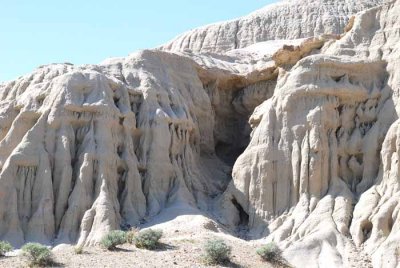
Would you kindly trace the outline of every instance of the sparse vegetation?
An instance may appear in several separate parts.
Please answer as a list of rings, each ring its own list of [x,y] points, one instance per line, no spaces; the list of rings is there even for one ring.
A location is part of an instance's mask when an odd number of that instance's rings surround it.
[[[100,242],[103,247],[109,250],[115,250],[117,246],[125,243],[126,241],[126,234],[124,231],[118,230],[114,230],[105,235],[101,241],[102,242]]]
[[[265,261],[272,262],[270,263],[275,263],[280,261],[282,257],[282,252],[280,248],[273,242],[271,242],[257,250],[257,254]]]
[[[155,230],[150,229],[139,232],[135,237],[134,240],[136,247],[141,248],[150,249],[148,250],[156,249],[159,245],[159,240],[161,239],[163,232],[160,230]]]
[[[6,256],[5,255],[6,253],[12,250],[13,250],[13,248],[10,243],[9,243],[5,241],[0,241],[0,257]]]
[[[223,240],[219,239],[212,239],[207,241],[204,247],[204,253],[205,253],[203,257],[206,264],[222,264],[230,261],[231,249],[231,247],[226,244]]]
[[[45,246],[39,243],[27,243],[21,248],[24,256],[28,259],[30,268],[31,267],[40,266],[45,266],[51,264],[53,260],[51,250]]]
[[[137,228],[131,228],[130,230],[126,232],[126,242],[131,243],[129,244],[134,244],[135,242],[135,238],[139,232],[140,230]]]
[[[78,254],[83,254],[83,246],[81,245],[79,246],[75,246],[74,249],[74,253],[80,255]]]

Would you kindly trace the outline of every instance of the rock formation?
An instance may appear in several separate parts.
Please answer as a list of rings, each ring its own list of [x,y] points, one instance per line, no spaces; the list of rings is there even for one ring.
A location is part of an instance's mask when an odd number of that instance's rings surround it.
[[[263,103],[250,118],[253,128],[251,141],[245,152],[238,158],[233,169],[233,181],[225,194],[224,202],[234,210],[239,206],[240,210],[231,221],[232,225],[240,224],[243,214],[248,216],[247,224],[253,236],[264,237],[279,242],[285,247],[288,258],[307,267],[317,266],[327,262],[336,266],[351,266],[346,260],[351,247],[365,248],[366,252],[372,256],[374,267],[394,267],[398,266],[397,197],[397,157],[398,101],[397,92],[399,88],[398,53],[400,2],[396,1],[364,12],[356,17],[352,29],[339,40],[327,42],[320,52],[302,59],[290,70],[281,72],[272,98]],[[305,253],[312,258],[301,258]]]
[[[270,5],[247,16],[231,21],[209,25],[189,31],[183,34],[162,47],[162,49],[173,51],[181,51],[190,50],[196,52],[223,52],[234,49],[243,48],[256,43],[271,40],[277,40],[296,39],[320,35],[321,34],[341,34],[348,23],[350,18],[356,13],[381,3],[385,0],[343,0],[339,1],[325,0],[278,0],[277,3]]]
[[[96,244],[108,230],[135,226],[147,222],[166,208],[176,204],[185,204],[201,210],[233,232],[251,239],[275,240],[282,247],[286,258],[300,267],[352,267],[356,253],[371,256],[374,267],[396,267],[400,237],[399,139],[400,39],[400,1],[309,1],[283,1],[240,19],[191,31],[159,49],[141,51],[124,58],[108,59],[98,65],[55,64],[41,67],[32,73],[0,86],[0,237],[18,246],[26,242]],[[351,19],[353,13],[366,9]]]

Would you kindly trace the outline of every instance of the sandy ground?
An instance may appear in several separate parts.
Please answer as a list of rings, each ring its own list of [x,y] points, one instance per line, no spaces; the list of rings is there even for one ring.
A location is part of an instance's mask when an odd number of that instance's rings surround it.
[[[204,243],[211,238],[218,238],[223,239],[226,243],[232,247],[231,263],[221,266],[213,266],[216,267],[247,267],[251,268],[266,267],[278,267],[265,262],[256,254],[256,250],[262,245],[258,242],[246,241],[237,238],[227,233],[215,222],[208,217],[197,210],[187,207],[174,207],[166,210],[161,214],[153,219],[151,223],[141,226],[144,228],[149,227],[162,230],[164,234],[161,240],[161,248],[154,251],[139,249],[130,244],[121,245],[116,251],[109,251],[105,250],[100,247],[84,247],[84,254],[75,254],[73,246],[67,245],[59,245],[52,250],[53,252],[55,263],[52,267],[109,267],[116,268],[133,267],[142,268],[161,267],[165,268],[174,267],[211,267],[204,264],[202,259]],[[9,255],[15,255],[0,258],[0,267],[28,267],[23,257],[18,255],[18,251],[14,251]]]
[[[281,267],[296,267],[295,263],[288,266],[266,263],[256,254],[256,250],[263,245],[261,241],[245,241],[234,236],[221,226],[200,211],[184,205],[182,206],[175,206],[165,210],[150,222],[140,227],[145,228],[159,229],[163,231],[161,246],[158,250],[152,251],[137,248],[133,245],[127,244],[119,246],[118,250],[112,251],[105,250],[100,247],[85,247],[83,254],[76,254],[72,245],[59,245],[52,249],[54,258],[56,264],[50,267],[98,267],[123,268],[127,267],[144,268],[160,267],[164,268],[177,267],[211,267],[204,264],[202,256],[205,242],[211,238],[223,239],[232,249],[231,262],[223,266],[214,266],[212,267],[264,268]],[[348,259],[345,266],[357,268],[362,267],[372,267],[369,257],[354,246],[349,245],[348,251]],[[0,258],[0,268],[11,268],[28,267],[23,257],[18,255],[18,249],[6,257]]]
[[[209,236],[203,235],[199,236],[193,235],[188,235],[180,236],[178,231],[176,238],[166,238],[162,239],[162,248],[155,251],[151,251],[142,249],[137,249],[134,245],[126,244],[121,246],[115,251],[108,251],[98,247],[84,248],[84,253],[79,255],[74,253],[73,247],[66,245],[59,246],[53,250],[55,262],[58,264],[52,267],[111,267],[115,268],[120,267],[138,267],[142,268],[155,267],[207,267],[202,260],[202,250],[204,243],[208,237],[214,236],[225,239],[228,244],[232,246],[232,262],[224,266],[213,266],[216,267],[275,267],[263,261],[259,257],[255,252],[258,247],[250,242],[241,241],[234,238],[228,239],[223,235],[208,234]],[[20,256],[0,258],[0,267],[27,267],[25,260]]]

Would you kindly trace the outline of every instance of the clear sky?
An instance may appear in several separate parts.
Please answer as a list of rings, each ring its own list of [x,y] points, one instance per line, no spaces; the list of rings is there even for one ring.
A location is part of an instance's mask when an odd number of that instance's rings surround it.
[[[124,0],[0,0],[0,82],[14,79],[33,70],[40,65],[58,62],[70,62],[75,64],[98,63],[108,57],[124,56],[139,49],[155,47],[168,41],[180,33],[202,25],[238,17],[247,14],[277,0]]]

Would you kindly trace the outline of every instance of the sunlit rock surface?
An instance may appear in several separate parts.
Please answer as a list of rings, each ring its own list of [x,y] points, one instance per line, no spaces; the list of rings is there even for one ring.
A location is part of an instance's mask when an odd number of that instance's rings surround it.
[[[363,260],[371,260],[374,267],[397,267],[398,261],[400,195],[399,162],[400,17],[400,0],[380,5],[381,1],[343,1],[283,1],[240,19],[195,30],[158,49],[141,51],[124,58],[111,58],[97,65],[54,64],[40,67],[32,73],[0,86],[0,238],[19,246],[29,240],[48,244],[71,243],[94,245],[111,229],[125,229],[143,224],[151,225],[152,219],[167,209],[178,216],[180,207],[191,207],[207,215],[238,236],[277,242],[284,251],[285,258],[296,267],[363,267]]]

